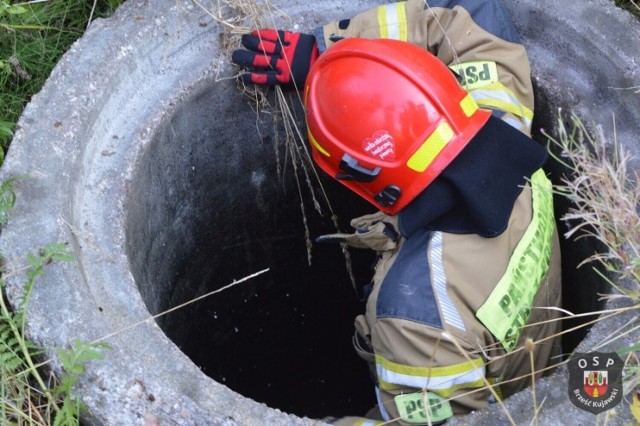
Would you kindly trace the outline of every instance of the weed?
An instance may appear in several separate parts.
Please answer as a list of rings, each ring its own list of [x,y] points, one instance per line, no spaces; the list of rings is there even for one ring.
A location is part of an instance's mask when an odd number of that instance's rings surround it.
[[[91,19],[109,15],[123,0],[36,0],[19,3],[8,0],[0,0],[0,146],[3,151],[0,155],[1,162],[7,149],[19,116],[33,94],[37,93],[61,56],[83,33]]]
[[[86,407],[72,391],[81,376],[85,371],[85,364],[91,361],[101,359],[104,357],[102,350],[110,348],[105,342],[97,343],[92,343],[88,344],[76,339],[73,346],[69,350],[62,349],[58,349],[57,354],[59,359],[63,366],[65,374],[61,378],[59,384],[53,389],[52,394],[54,400],[63,400],[60,410],[56,415],[53,425],[61,425],[76,424],[78,417],[81,412],[86,411]]]
[[[633,14],[637,17],[640,18],[640,3],[636,0],[615,0],[615,3],[617,6],[627,10]]]
[[[284,93],[280,86],[271,91],[259,86],[249,86],[239,83],[239,89],[256,113],[258,122],[263,117],[273,117],[274,147],[278,174],[283,177],[287,166],[291,166],[299,194],[302,219],[304,228],[308,264],[312,264],[312,250],[313,244],[308,225],[307,203],[321,216],[327,211],[337,232],[339,231],[338,218],[334,211],[311,156],[306,139],[306,130],[299,128],[303,118],[299,116],[303,102],[299,91]],[[277,19],[289,20],[290,18],[267,2],[257,2],[253,0],[224,0],[208,4],[202,0],[193,1],[226,31],[221,56],[228,60],[232,51],[240,47],[240,35],[255,29],[266,28],[280,29],[276,23]],[[352,267],[351,255],[346,244],[340,244],[345,261],[345,268],[356,294],[357,285]],[[280,147],[285,149],[286,163],[283,167],[280,163]]]
[[[605,250],[595,254],[586,259],[581,263],[599,262],[608,273],[616,276],[621,280],[628,280],[636,284],[629,289],[624,289],[609,280],[610,284],[620,293],[637,301],[640,297],[640,216],[640,192],[638,171],[633,176],[626,166],[634,159],[615,141],[607,141],[600,127],[595,127],[595,132],[589,132],[584,123],[577,116],[571,115],[571,128],[567,129],[562,118],[558,118],[558,138],[547,135],[550,142],[561,154],[553,154],[554,149],[550,150],[557,161],[570,171],[570,176],[565,176],[555,190],[569,200],[573,205],[562,219],[572,224],[572,228],[564,236],[568,238],[594,238],[604,245]]]
[[[26,258],[28,264],[13,271],[3,271],[3,277],[0,281],[0,378],[0,424],[70,425],[77,424],[83,406],[77,397],[73,395],[72,389],[83,372],[86,363],[102,357],[101,350],[108,348],[105,343],[96,343],[84,344],[77,340],[71,349],[58,349],[58,356],[64,372],[58,384],[53,377],[45,376],[36,364],[35,359],[43,355],[44,351],[25,337],[26,317],[30,296],[36,280],[49,264],[73,260],[65,243],[54,243],[46,245],[35,253],[28,254]],[[20,272],[25,274],[26,280],[22,287],[21,294],[12,310],[5,296],[5,278]],[[6,222],[9,212],[15,201],[15,195],[12,188],[12,181],[4,181],[0,187],[0,222]]]
[[[568,238],[593,238],[602,244],[603,249],[584,260],[582,264],[594,262],[602,265],[607,276],[594,267],[594,271],[604,279],[617,294],[602,295],[603,299],[625,298],[630,300],[629,310],[638,310],[640,297],[640,192],[638,171],[631,173],[628,166],[634,160],[616,140],[608,140],[600,126],[587,127],[576,115],[571,115],[568,127],[561,113],[558,119],[557,139],[546,134],[551,146],[549,151],[556,160],[570,171],[555,188],[557,192],[571,201],[572,206],[562,219],[571,224],[571,228],[564,234]],[[620,356],[626,356],[623,381],[625,393],[634,392],[640,385],[640,372],[636,353],[640,350],[640,342],[618,350]],[[611,330],[610,335],[599,345],[603,346],[637,331],[639,327],[633,323],[635,319],[616,330]],[[594,321],[598,322],[608,317],[604,316]]]

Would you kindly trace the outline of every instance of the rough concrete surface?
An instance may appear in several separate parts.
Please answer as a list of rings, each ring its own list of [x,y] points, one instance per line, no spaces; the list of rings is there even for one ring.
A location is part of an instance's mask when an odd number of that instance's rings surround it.
[[[128,1],[108,20],[97,20],[58,64],[42,91],[32,99],[22,116],[0,177],[29,176],[16,183],[17,204],[0,238],[0,250],[7,259],[23,259],[25,254],[53,241],[69,242],[76,262],[50,265],[34,288],[29,307],[28,335],[47,349],[56,370],[55,349],[76,340],[91,341],[107,336],[111,347],[105,360],[91,363],[77,390],[90,411],[85,424],[123,425],[138,424],[198,424],[217,425],[316,424],[313,420],[285,413],[242,396],[205,375],[152,320],[127,329],[163,307],[158,295],[173,291],[154,270],[178,262],[177,255],[198,250],[197,228],[208,221],[196,219],[210,204],[189,198],[191,171],[207,170],[208,161],[242,170],[247,167],[241,142],[255,137],[256,127],[242,111],[232,76],[234,71],[222,49],[223,29],[194,2],[182,0]],[[612,129],[614,114],[619,142],[639,157],[640,98],[627,88],[639,85],[638,56],[640,29],[632,17],[605,0],[570,2],[558,0],[504,0],[529,49],[534,81],[538,89],[537,124],[553,132],[558,106]],[[292,19],[277,18],[281,27],[307,31],[326,21],[348,17],[386,1],[317,0],[313,4],[300,0],[270,2]],[[566,371],[537,383],[538,401],[546,397],[539,424],[593,424],[596,417],[573,407],[566,397]],[[634,319],[631,314],[598,323],[578,348],[582,351],[592,350],[613,331]],[[532,420],[530,392],[525,391],[506,402],[517,423],[528,424]],[[452,424],[497,424],[506,422],[497,405],[486,411],[455,420]],[[23,281],[19,275],[8,278],[8,298],[15,303]],[[599,349],[614,350],[638,341],[637,331]],[[219,134],[219,140],[195,152],[189,143]],[[259,168],[249,175],[251,185],[262,190],[265,178]],[[624,403],[608,424],[621,424],[630,416]],[[134,241],[141,234],[159,246],[148,250]],[[222,175],[213,190],[220,191],[221,182],[233,182],[237,175]],[[174,136],[175,129],[188,131],[191,141]],[[248,118],[236,132],[223,133],[235,128],[238,117]],[[155,202],[141,207],[136,202],[146,197]],[[233,156],[234,162],[219,158],[220,152]],[[184,109],[186,104],[198,104],[198,109]],[[173,176],[181,182],[166,188],[172,180]],[[171,214],[156,210],[163,205]]]

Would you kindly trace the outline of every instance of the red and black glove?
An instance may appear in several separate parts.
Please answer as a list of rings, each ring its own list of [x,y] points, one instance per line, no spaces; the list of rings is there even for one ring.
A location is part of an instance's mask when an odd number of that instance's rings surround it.
[[[240,66],[247,67],[247,72],[241,75],[245,84],[257,84],[271,86],[280,85],[286,88],[293,88],[302,89],[309,71],[319,54],[316,41],[314,35],[277,30],[264,29],[255,31],[242,36],[241,44],[249,50],[242,49],[234,51],[232,55],[232,62]]]

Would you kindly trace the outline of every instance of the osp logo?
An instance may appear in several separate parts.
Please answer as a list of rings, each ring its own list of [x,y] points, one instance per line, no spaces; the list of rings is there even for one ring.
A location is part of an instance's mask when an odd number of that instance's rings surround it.
[[[575,353],[569,361],[569,397],[573,404],[584,410],[597,414],[614,407],[622,400],[622,378],[623,362],[616,353],[590,352],[592,353]]]

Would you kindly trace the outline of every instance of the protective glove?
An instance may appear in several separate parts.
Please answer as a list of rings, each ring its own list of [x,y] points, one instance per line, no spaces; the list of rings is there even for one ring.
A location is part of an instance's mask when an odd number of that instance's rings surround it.
[[[316,239],[316,242],[343,242],[352,247],[357,248],[367,248],[379,251],[385,251],[394,250],[397,246],[397,242],[400,236],[397,217],[380,212],[377,213],[366,215],[353,219],[350,224],[357,231],[352,234],[339,233],[321,236]]]
[[[233,52],[232,57],[232,62],[240,66],[248,68],[247,72],[242,74],[242,79],[245,84],[257,84],[271,86],[280,85],[287,89],[292,88],[302,89],[311,66],[317,58],[319,53],[314,35],[278,30],[264,29],[255,31],[242,36],[241,44],[249,50],[240,49]]]

